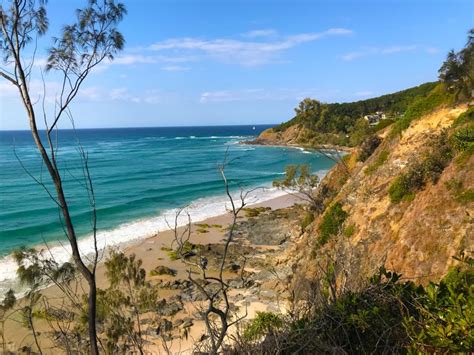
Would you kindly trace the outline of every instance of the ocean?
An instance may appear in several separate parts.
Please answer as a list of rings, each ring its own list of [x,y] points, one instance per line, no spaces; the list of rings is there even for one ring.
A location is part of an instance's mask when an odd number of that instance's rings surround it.
[[[249,202],[255,203],[276,197],[284,193],[271,187],[272,181],[282,177],[285,165],[305,163],[321,176],[334,164],[331,160],[317,153],[295,148],[243,145],[238,142],[252,139],[268,126],[215,126],[211,127],[190,127],[99,129],[63,130],[59,132],[57,156],[77,233],[81,239],[80,246],[83,253],[90,252],[91,219],[87,193],[85,189],[78,146],[78,141],[88,153],[90,170],[93,180],[96,197],[99,233],[98,238],[102,247],[124,243],[147,237],[166,228],[166,220],[173,217],[177,208],[186,206],[194,222],[225,213],[227,200],[224,194],[224,186],[217,167],[227,155],[230,162],[225,171],[234,192],[241,188],[264,187],[251,194]],[[31,176],[43,182],[46,188],[52,188],[47,171],[42,164],[29,131],[0,131],[0,294],[15,284],[15,264],[10,255],[13,250],[22,246],[39,246],[47,244],[58,261],[67,261],[70,257],[56,204],[49,198],[47,193]]]

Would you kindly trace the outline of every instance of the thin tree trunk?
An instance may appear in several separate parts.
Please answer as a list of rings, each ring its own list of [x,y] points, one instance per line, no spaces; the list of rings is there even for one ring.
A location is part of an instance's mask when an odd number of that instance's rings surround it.
[[[24,88],[22,91],[22,98],[27,109],[31,129],[33,138],[38,149],[52,179],[54,184],[59,204],[64,220],[66,226],[67,236],[71,246],[74,261],[80,272],[86,280],[89,286],[88,307],[88,330],[90,345],[90,351],[91,355],[98,355],[96,323],[96,287],[95,274],[89,270],[81,258],[74,227],[72,221],[62,185],[62,181],[57,167],[52,163],[41,140],[36,123],[35,113],[26,87],[26,78],[20,65],[19,67],[20,78]]]

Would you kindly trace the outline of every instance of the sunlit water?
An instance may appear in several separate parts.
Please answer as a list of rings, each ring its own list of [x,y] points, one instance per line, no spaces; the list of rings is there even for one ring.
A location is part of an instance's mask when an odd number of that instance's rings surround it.
[[[224,159],[227,152],[230,163],[226,170],[235,192],[237,185],[248,188],[260,186],[267,188],[253,192],[250,202],[259,202],[283,194],[271,187],[271,182],[282,175],[285,165],[292,163],[309,163],[314,171],[322,175],[333,164],[331,160],[318,154],[292,148],[241,145],[240,141],[254,138],[266,126],[225,126],[221,127],[194,127],[84,130],[60,132],[58,156],[67,195],[77,232],[81,239],[81,250],[87,254],[92,244],[87,240],[91,233],[90,212],[87,193],[83,186],[83,177],[77,139],[88,153],[90,170],[96,194],[100,246],[123,243],[146,237],[166,228],[165,217],[173,215],[176,208],[188,205],[194,222],[226,212],[224,186],[217,167]],[[14,249],[24,245],[35,246],[47,243],[52,246],[53,253],[58,260],[65,261],[71,258],[68,249],[59,245],[65,241],[57,207],[44,190],[28,174],[25,170],[51,188],[48,175],[42,164],[29,132],[25,131],[0,132],[0,293],[13,284],[15,273],[15,264],[9,255]]]

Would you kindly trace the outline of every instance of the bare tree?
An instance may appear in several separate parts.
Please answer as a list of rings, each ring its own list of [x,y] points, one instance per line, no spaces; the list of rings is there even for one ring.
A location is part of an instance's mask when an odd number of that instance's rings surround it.
[[[183,262],[189,266],[188,274],[188,278],[203,295],[207,304],[202,310],[201,314],[205,323],[210,344],[209,348],[210,354],[217,354],[224,344],[229,328],[241,322],[247,315],[238,316],[232,311],[229,299],[229,286],[224,277],[224,272],[228,262],[229,248],[234,239],[239,214],[245,208],[249,194],[255,190],[255,189],[245,191],[241,188],[237,201],[231,193],[231,188],[230,183],[225,173],[226,166],[232,161],[227,161],[227,152],[225,160],[218,168],[222,178],[226,195],[230,203],[229,211],[232,219],[225,238],[222,256],[218,262],[217,275],[213,276],[209,275],[208,271],[208,260],[200,255],[198,261],[191,261],[189,257],[188,249],[191,232],[191,216],[183,209],[178,210],[175,216],[174,222],[174,226],[169,226],[174,232],[174,242],[177,246],[176,254]],[[180,232],[179,227],[179,218],[184,215],[187,219],[187,224]],[[193,276],[198,270],[200,277],[199,280]],[[243,279],[243,266],[240,277]]]
[[[115,54],[123,48],[124,42],[123,36],[117,30],[117,26],[126,12],[124,5],[113,0],[90,0],[85,8],[77,11],[77,22],[64,27],[61,37],[54,39],[54,44],[49,50],[46,71],[55,70],[61,76],[61,88],[56,97],[54,112],[49,122],[45,107],[45,91],[43,95],[42,112],[38,115],[29,85],[36,51],[37,38],[47,32],[48,22],[46,14],[45,0],[11,0],[8,9],[0,5],[1,48],[5,67],[0,68],[0,75],[17,88],[28,117],[30,127],[34,141],[54,185],[55,194],[48,192],[60,210],[67,237],[70,244],[75,265],[88,284],[89,289],[88,306],[88,331],[91,354],[98,354],[96,323],[96,282],[95,277],[98,255],[97,244],[95,240],[95,257],[89,267],[79,250],[76,232],[71,217],[68,201],[65,194],[62,175],[57,163],[57,140],[53,140],[53,133],[57,132],[58,123],[68,111],[71,103],[77,95],[82,84],[91,71],[106,59],[112,59]],[[38,118],[42,115],[46,129],[45,137],[41,136],[38,126]],[[27,52],[28,47],[33,47],[33,51]]]

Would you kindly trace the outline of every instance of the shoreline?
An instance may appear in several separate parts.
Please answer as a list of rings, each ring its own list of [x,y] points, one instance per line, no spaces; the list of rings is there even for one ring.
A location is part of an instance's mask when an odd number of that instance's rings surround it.
[[[126,255],[135,254],[137,259],[142,259],[142,267],[146,270],[147,278],[150,282],[160,285],[159,297],[170,300],[181,296],[186,292],[181,288],[166,287],[166,283],[181,282],[187,279],[187,266],[180,260],[173,260],[169,258],[166,248],[173,248],[174,231],[169,229],[160,232],[136,242],[121,246],[119,250],[123,251]],[[215,246],[222,245],[226,227],[230,224],[232,217],[230,213],[225,213],[199,221],[192,221],[190,243],[203,246]],[[188,329],[189,339],[181,339],[177,342],[172,344],[172,349],[181,354],[190,353],[194,344],[205,332],[205,323],[196,316],[196,309],[200,301],[184,301],[183,309],[176,314],[168,318],[175,323],[184,319],[193,318],[193,326]],[[234,289],[231,296],[235,298],[234,303],[248,312],[248,319],[254,318],[257,311],[266,311],[279,306],[273,302],[265,301],[266,297],[253,293],[247,289]],[[246,206],[251,208],[266,207],[274,211],[291,207],[300,201],[297,196],[286,194]],[[23,343],[31,341],[28,330],[14,320],[10,320],[6,327],[5,335],[14,348]],[[97,267],[96,279],[98,288],[105,288],[109,286],[105,273],[105,256],[103,256]],[[41,290],[41,294],[52,300],[59,300],[65,297],[56,286],[51,285]],[[158,266],[164,266],[175,271],[174,276],[162,275],[150,275],[150,271]],[[261,251],[281,253],[276,245],[256,245],[250,244],[250,247]],[[49,325],[37,319],[37,330],[47,333]],[[48,338],[42,338],[44,348],[53,347]],[[238,222],[245,221],[249,218],[243,210]],[[156,352],[159,348],[160,339],[155,339],[155,344],[151,346]],[[198,232],[203,225],[207,225],[208,232],[204,233]],[[232,243],[239,246],[241,242],[239,238]],[[269,288],[260,288],[265,292],[274,292]],[[227,277],[237,277],[226,271]],[[80,286],[77,290],[81,293],[85,290]],[[177,231],[182,231],[186,227],[180,226]],[[79,285],[85,281],[80,278]],[[245,270],[253,270],[245,266]],[[180,331],[179,327],[173,330]]]
[[[316,146],[305,145],[299,144],[287,143],[279,142],[281,143],[271,142],[257,138],[257,139],[250,141],[240,141],[239,144],[246,145],[263,146],[279,148],[289,148],[302,149],[310,151],[316,151],[320,150],[327,151],[341,151],[347,153],[352,152],[354,148],[345,146],[341,146],[329,144],[324,144]]]
[[[159,215],[149,218],[140,219],[132,222],[122,224],[112,229],[99,232],[97,237],[100,245],[98,250],[105,251],[114,248],[125,250],[133,249],[134,245],[139,245],[150,239],[154,238],[161,233],[170,231],[165,221],[174,218],[174,213],[179,208],[173,208]],[[215,218],[219,219],[226,215],[226,206],[229,202],[225,195],[219,195],[205,198],[202,198],[192,202],[189,206],[192,220],[192,224],[206,223]],[[0,274],[0,286],[3,282],[4,286],[0,287],[0,296],[6,293],[9,289],[13,288],[18,298],[22,298],[26,289],[19,284],[16,274],[17,265],[10,253],[0,259],[2,276]],[[269,187],[262,187],[260,193],[253,194],[249,198],[248,207],[270,207],[282,198],[290,195],[284,191]],[[62,263],[69,261],[71,259],[71,255],[67,241],[57,241],[45,244],[39,244],[26,247],[32,247],[38,250],[50,250],[57,262]],[[85,249],[92,247],[92,237],[89,235],[78,238],[79,246],[83,255],[87,256],[92,254]],[[193,216],[193,212],[198,211],[203,208],[207,208],[214,211],[208,214]],[[131,236],[125,234],[132,229],[136,234]],[[182,227],[186,222],[183,219],[178,227]],[[326,175],[327,171],[323,170],[320,175]],[[143,230],[143,232],[137,232],[137,230]],[[266,192],[270,196],[265,196]]]

